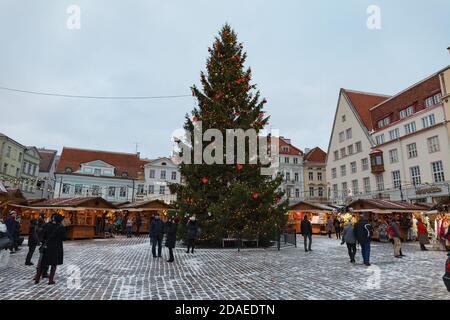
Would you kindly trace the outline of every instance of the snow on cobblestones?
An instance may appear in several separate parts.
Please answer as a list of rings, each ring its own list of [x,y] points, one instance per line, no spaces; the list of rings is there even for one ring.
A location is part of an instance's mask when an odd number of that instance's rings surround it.
[[[421,252],[416,242],[402,245],[406,258],[395,260],[391,244],[372,243],[372,267],[362,266],[359,250],[356,266],[349,263],[345,245],[341,246],[337,240],[318,236],[313,238],[313,252],[306,253],[302,248],[287,247],[278,252],[275,248],[263,249],[244,249],[239,252],[233,249],[197,249],[195,254],[187,254],[182,246],[175,249],[176,261],[172,264],[166,263],[166,251],[162,259],[152,259],[149,237],[104,239],[69,242],[65,243],[64,265],[58,268],[56,279],[57,284],[49,287],[44,279],[37,287],[33,282],[35,268],[24,266],[26,247],[18,253],[10,256],[8,265],[0,270],[0,299],[93,299],[97,300],[120,299],[179,299],[183,300],[196,299],[384,299],[450,299],[450,294],[446,291],[442,278],[446,253],[437,251]],[[34,262],[39,257],[35,253]]]

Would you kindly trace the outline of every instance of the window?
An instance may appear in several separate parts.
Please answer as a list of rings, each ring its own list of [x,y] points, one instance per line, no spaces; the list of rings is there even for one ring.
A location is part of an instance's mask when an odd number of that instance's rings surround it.
[[[341,175],[342,177],[346,176],[346,165],[341,165],[340,170],[341,168]]]
[[[339,152],[338,151],[334,151],[334,161],[340,160],[339,159]]]
[[[8,164],[6,163],[4,163],[3,170],[3,174],[8,174]]]
[[[413,106],[411,106],[409,107],[404,109],[400,111],[400,119],[406,118],[407,117],[413,114],[414,113],[414,109]]]
[[[398,170],[394,171],[392,171],[392,179],[393,187],[396,189],[400,189],[401,185],[400,171]]]
[[[342,118],[342,122],[345,122],[346,120],[346,115],[342,115],[341,120]]]
[[[289,162],[289,157],[285,157],[284,160],[284,162],[288,164]]]
[[[175,171],[174,170],[171,174],[171,178],[172,180],[176,180],[177,178],[177,172]]]
[[[340,151],[341,155],[341,159],[342,158],[346,157],[346,149],[345,148],[341,148]]]
[[[425,105],[426,107],[430,107],[434,104],[434,100],[433,97],[430,97],[425,100]]]
[[[18,161],[21,162],[22,160],[22,153],[19,153],[19,156]]]
[[[318,196],[322,198],[324,197],[323,187],[319,186],[318,189]]]
[[[285,179],[286,181],[290,181],[290,174],[291,173],[287,172],[285,174]]]
[[[18,167],[16,170],[16,177],[20,177],[20,170]]]
[[[343,197],[346,197],[348,194],[348,189],[347,182],[343,182],[342,185],[342,193]]]
[[[387,117],[383,119],[378,121],[378,128],[382,128],[390,124],[390,117]]]
[[[144,194],[144,186],[143,184],[139,184],[137,187],[137,194],[140,195]]]
[[[407,145],[407,149],[408,159],[415,158],[416,158],[418,154],[417,153],[417,148],[416,143],[412,143],[412,144]]]
[[[159,194],[162,195],[166,194],[165,193],[165,186],[160,186],[159,190]]]
[[[8,146],[7,148],[6,157],[10,158],[11,156],[11,149],[12,151],[11,146]]]
[[[363,177],[364,191],[366,194],[370,193],[371,189],[370,184],[370,179],[369,177],[365,177],[364,179]]]
[[[97,196],[101,195],[100,194],[100,187],[97,185],[93,185],[92,188],[92,195]]]
[[[379,174],[381,175],[377,175],[376,178],[377,190],[380,191],[384,191],[384,182],[383,175]]]
[[[399,161],[398,154],[398,150],[396,149],[391,149],[393,150],[389,150],[389,160],[391,164],[396,163]]]
[[[313,172],[309,172],[308,175],[308,179],[310,180],[314,180],[314,176]]]
[[[166,171],[164,170],[162,170],[160,174],[160,178],[162,179],[166,179]]]
[[[333,198],[336,198],[334,199],[338,198],[338,186],[339,185],[335,184],[332,186],[333,194]]]
[[[154,185],[149,185],[148,188],[148,193],[150,194],[154,194]]]
[[[68,184],[63,184],[62,191],[63,194],[69,194],[70,192],[70,185]]]
[[[346,139],[351,139],[352,137],[352,129],[350,128],[349,127],[346,131]]]
[[[353,145],[349,145],[347,148],[347,150],[349,155],[353,155],[354,151]]]
[[[26,173],[24,172],[26,172],[27,162],[23,162],[22,172]]]
[[[443,182],[445,181],[444,174],[443,164],[442,161],[438,161],[436,162],[432,162],[432,166],[433,180],[435,183]]]
[[[314,197],[314,188],[315,187],[311,186],[309,188],[309,195],[310,197]]]
[[[108,196],[111,197],[115,197],[116,193],[116,188],[114,186],[110,186],[108,189]]]
[[[382,134],[375,137],[376,140],[376,142],[379,146],[379,144],[383,144],[385,141],[385,139],[384,134]]]
[[[294,179],[295,181],[299,181],[299,175],[296,171],[296,173],[294,173]]]
[[[351,173],[353,174],[357,172],[357,166],[356,162],[352,162],[350,163],[351,169]]]
[[[126,187],[122,186],[121,185],[119,193],[120,197],[124,198],[124,196],[125,198],[127,194],[127,190]]]
[[[336,168],[332,168],[331,173],[332,179],[336,179],[337,177],[337,172]]]
[[[318,181],[322,181],[322,172],[317,172],[317,179]]]
[[[27,172],[30,176],[32,168],[32,167],[31,163],[27,163],[28,165],[27,170]]]
[[[432,153],[440,151],[439,139],[438,136],[434,136],[432,137],[427,139],[427,141],[428,149],[429,153]]]
[[[362,143],[359,141],[355,143],[356,148],[356,152],[362,152]]]
[[[422,124],[423,128],[426,128],[432,126],[436,124],[435,117],[435,115],[433,114],[431,114],[423,118],[422,119]]]
[[[300,198],[300,191],[297,187],[295,190],[295,196],[296,198]]]
[[[404,126],[405,130],[405,134],[410,134],[415,132],[416,130],[416,123],[414,122],[410,122],[412,123],[409,123]]]
[[[352,190],[354,195],[359,193],[358,188],[359,190],[358,181],[359,180],[352,180]]]
[[[299,158],[295,157],[294,156],[293,161],[294,164],[298,164],[298,159]]]
[[[345,139],[345,133],[344,132],[340,132],[339,135],[339,142],[343,142]]]
[[[75,186],[75,195],[82,195],[83,185],[78,184],[76,185]]]
[[[369,163],[368,158],[365,158],[361,160],[362,167],[362,171],[368,170],[369,168]]]
[[[416,186],[421,184],[421,181],[420,170],[419,166],[415,166],[410,168],[411,180],[413,185]]]
[[[435,94],[433,98],[434,98],[434,103],[437,104],[441,103],[441,93],[437,93],[439,94]]]
[[[33,165],[33,170],[32,175],[35,176],[36,176],[37,165]]]
[[[389,131],[390,140],[395,140],[399,138],[400,136],[400,132],[398,128],[394,129]]]
[[[149,178],[151,178],[151,179],[155,178],[155,170],[153,169],[152,168],[149,172]]]

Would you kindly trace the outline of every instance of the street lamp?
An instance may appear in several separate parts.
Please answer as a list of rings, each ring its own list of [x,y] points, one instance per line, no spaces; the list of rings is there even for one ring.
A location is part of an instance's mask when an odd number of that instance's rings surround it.
[[[450,47],[447,48],[447,49],[450,54]]]

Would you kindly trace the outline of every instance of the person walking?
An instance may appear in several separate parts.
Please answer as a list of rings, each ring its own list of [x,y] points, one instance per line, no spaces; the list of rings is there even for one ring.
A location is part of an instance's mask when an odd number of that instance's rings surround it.
[[[45,269],[50,266],[49,280],[48,284],[51,285],[55,284],[54,278],[56,273],[57,265],[62,265],[64,252],[63,247],[63,242],[66,238],[65,228],[61,224],[63,217],[59,214],[53,214],[50,222],[45,225],[43,233],[43,243],[40,249],[41,255],[35,279],[35,284],[38,284]]]
[[[29,233],[28,242],[28,247],[29,249],[26,258],[25,265],[30,266],[34,264],[31,261],[33,255],[37,246],[40,242],[38,232],[38,220],[34,219],[31,219],[29,229],[30,235]]]
[[[421,218],[419,218],[417,222],[417,230],[418,238],[420,245],[421,250],[423,251],[427,251],[429,250],[425,247],[426,243],[427,245],[429,240],[428,237],[428,232],[426,227],[423,223]]]
[[[189,220],[187,224],[187,249],[186,253],[189,253],[190,249],[192,254],[194,253],[195,244],[196,236],[197,238],[198,228],[195,214],[189,219]]]
[[[370,255],[371,243],[372,231],[372,227],[366,219],[365,215],[361,215],[359,220],[354,229],[355,236],[357,241],[360,245],[364,263],[366,266],[370,266]]]
[[[18,245],[18,240],[19,236],[17,233],[19,232],[20,228],[17,227],[18,222],[16,221],[16,217],[17,215],[15,211],[11,211],[9,215],[5,220],[5,224],[7,228],[7,234],[10,240],[11,245],[10,246],[10,253],[13,254],[20,250],[19,246]]]
[[[158,213],[156,213],[150,224],[150,235],[152,246],[152,252],[153,258],[157,258],[156,251],[156,246],[158,246],[158,257],[159,259],[162,255],[162,242],[164,231],[164,223],[162,222]]]
[[[166,240],[165,245],[169,250],[169,260],[166,261],[170,263],[174,262],[174,258],[173,249],[175,248],[176,240],[177,227],[178,227],[177,223],[177,219],[171,218],[166,222],[165,228],[166,236]]]
[[[327,233],[329,238],[331,239],[331,236],[333,227],[333,223],[331,219],[331,218],[328,217],[326,223],[326,231]]]
[[[139,236],[140,234],[140,230],[142,223],[142,219],[140,215],[141,214],[137,214],[136,221],[136,235]]]
[[[132,229],[134,221],[133,220],[132,216],[130,215],[128,218],[126,223],[127,237],[128,238],[132,237]]]
[[[341,245],[346,244],[351,263],[355,263],[356,262],[355,258],[357,249],[356,246],[356,239],[352,222],[350,219],[345,227],[344,226],[342,237]]]
[[[388,225],[389,225],[388,229],[388,233],[393,240],[394,253],[394,257],[397,258],[402,258],[401,247],[401,239],[399,223],[397,222],[395,218],[393,218],[389,221],[388,219]]]
[[[341,224],[338,218],[336,217],[335,216],[333,223],[335,230],[336,235],[336,239],[341,239]]]
[[[312,225],[310,221],[309,221],[307,216],[306,213],[300,225],[302,235],[304,239],[304,246],[305,252],[312,251],[314,251],[311,249],[312,243]],[[309,243],[307,243],[307,240],[309,240]]]

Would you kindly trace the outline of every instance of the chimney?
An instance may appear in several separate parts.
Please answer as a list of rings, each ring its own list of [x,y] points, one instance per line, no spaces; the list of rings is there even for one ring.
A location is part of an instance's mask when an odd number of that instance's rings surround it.
[[[137,152],[136,154],[139,159],[140,159],[140,152]]]

